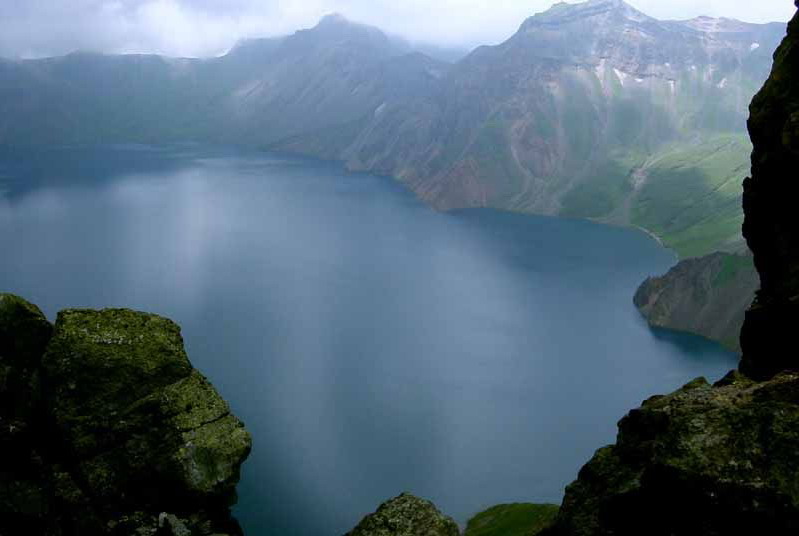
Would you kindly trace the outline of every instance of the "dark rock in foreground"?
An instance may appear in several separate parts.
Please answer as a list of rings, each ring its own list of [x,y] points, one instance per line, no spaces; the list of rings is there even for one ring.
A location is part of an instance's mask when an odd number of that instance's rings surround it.
[[[66,310],[59,314],[54,331],[39,310],[15,296],[0,295],[0,367],[4,381],[0,382],[0,396],[15,403],[2,405],[0,429],[21,432],[0,435],[0,446],[4,447],[0,468],[0,534],[16,534],[15,527],[26,526],[26,533],[58,536],[125,535],[217,535],[242,533],[228,510],[235,501],[235,490],[240,468],[251,448],[250,436],[209,382],[189,364],[178,325],[162,317],[125,310]]]
[[[403,494],[382,504],[376,512],[367,516],[350,532],[345,536],[458,536],[460,532],[458,526],[452,519],[441,514],[432,503],[409,494]]]
[[[746,311],[750,306],[759,287],[759,278],[751,257],[724,253],[716,253],[703,257],[683,260],[662,277],[649,278],[640,286],[633,301],[651,326],[698,334],[722,344],[733,351],[740,352],[740,334]]]
[[[765,383],[756,383],[737,373],[733,373],[713,387],[700,378],[670,395],[653,397],[620,421],[617,444],[599,450],[591,461],[581,470],[578,480],[568,487],[555,533],[572,536],[694,535],[715,536],[742,534],[788,535],[799,532],[799,448],[799,374],[785,374]]]
[[[28,534],[41,533],[48,520],[48,493],[45,487],[48,473],[41,457],[41,431],[34,425],[39,418],[40,388],[40,378],[39,369],[42,355],[52,333],[52,327],[37,307],[15,296],[0,294],[0,454],[0,535],[13,535],[18,527],[25,527]]]
[[[788,28],[788,36],[775,54],[772,74],[761,91],[756,95],[750,107],[749,131],[753,142],[752,177],[744,182],[744,208],[745,212],[744,235],[753,253],[762,284],[756,303],[748,313],[742,335],[743,358],[741,370],[754,378],[766,379],[786,369],[799,369],[799,354],[796,350],[796,328],[799,324],[799,218],[796,205],[799,198],[799,16],[795,16]]]

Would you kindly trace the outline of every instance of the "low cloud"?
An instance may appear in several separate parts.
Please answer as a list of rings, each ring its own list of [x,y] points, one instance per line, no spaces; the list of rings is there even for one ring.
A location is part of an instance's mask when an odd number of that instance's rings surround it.
[[[547,9],[553,0],[370,0],[26,0],[22,2],[0,2],[0,57],[36,57],[64,54],[78,49],[114,53],[156,53],[177,56],[210,56],[222,54],[241,38],[282,35],[313,25],[325,14],[338,11],[351,19],[378,26],[387,31],[417,41],[447,46],[468,46],[497,43],[509,37],[528,16]],[[755,22],[787,21],[795,11],[791,0],[775,0],[754,3],[748,0],[630,0],[631,4],[649,14],[660,18],[683,19],[700,15],[723,16]]]

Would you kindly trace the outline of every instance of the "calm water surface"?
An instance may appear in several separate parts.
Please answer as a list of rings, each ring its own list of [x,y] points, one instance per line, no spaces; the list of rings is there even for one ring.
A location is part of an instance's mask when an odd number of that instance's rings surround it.
[[[666,271],[675,258],[643,233],[580,222],[479,210],[442,214],[432,212],[390,179],[347,173],[335,165],[224,149],[191,146],[159,149],[143,147],[68,148],[31,152],[0,150],[0,289],[21,294],[40,305],[51,319],[60,308],[125,306],[164,314],[181,323],[191,361],[210,377],[253,433],[256,448],[244,469],[237,513],[248,535],[339,536],[385,499],[406,490],[431,499],[461,522],[483,507],[510,501],[559,502],[563,489],[596,448],[613,441],[617,419],[649,395],[669,391],[701,374],[716,379],[736,364],[734,356],[696,337],[651,332],[632,305],[632,293],[645,276]]]

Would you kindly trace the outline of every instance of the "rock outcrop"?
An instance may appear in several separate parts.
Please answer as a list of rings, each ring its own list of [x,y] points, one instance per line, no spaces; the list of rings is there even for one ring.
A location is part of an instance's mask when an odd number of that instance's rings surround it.
[[[382,504],[375,513],[368,515],[352,530],[345,536],[459,536],[460,532],[458,526],[452,519],[441,514],[432,503],[409,494],[404,493],[399,496]]]
[[[59,313],[54,329],[36,307],[14,296],[0,294],[0,395],[5,403],[0,409],[0,441],[4,454],[0,467],[0,534],[16,534],[10,527],[26,527],[26,533],[57,536],[126,535],[231,535],[242,533],[228,510],[236,501],[235,490],[240,468],[251,448],[251,437],[210,383],[192,367],[185,353],[179,327],[166,318],[125,310],[69,310]]]
[[[759,279],[751,257],[724,253],[716,253],[704,257],[688,259],[680,262],[664,276],[648,278],[639,288],[634,297],[634,304],[652,326],[697,334],[718,342],[730,349],[740,353],[740,334],[746,310],[750,307],[759,286]]]
[[[799,481],[796,469],[799,465],[799,375],[785,374],[765,383],[756,383],[737,373],[731,374],[713,387],[703,379],[697,379],[671,395],[652,398],[621,420],[616,444],[599,450],[594,457],[580,472],[578,480],[568,487],[554,534],[577,536],[691,535],[714,536],[741,534],[787,535],[799,532]]]
[[[773,72],[763,88],[755,97],[750,108],[749,130],[754,146],[752,157],[752,176],[744,182],[744,208],[745,212],[744,235],[755,257],[755,263],[761,276],[762,285],[755,304],[748,313],[742,335],[743,357],[741,368],[748,375],[762,379],[768,378],[785,369],[799,369],[799,359],[795,350],[795,330],[799,322],[799,223],[795,203],[799,193],[799,20],[795,16],[788,28],[788,36],[775,54]]]

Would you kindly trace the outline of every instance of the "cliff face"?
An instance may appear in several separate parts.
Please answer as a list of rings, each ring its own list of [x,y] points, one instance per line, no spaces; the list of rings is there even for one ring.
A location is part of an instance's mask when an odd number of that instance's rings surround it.
[[[749,128],[754,146],[752,157],[752,177],[744,182],[744,208],[745,212],[744,235],[755,257],[755,263],[761,276],[762,286],[755,304],[747,315],[742,337],[744,357],[741,366],[745,373],[758,378],[769,378],[783,369],[799,367],[793,344],[796,327],[799,321],[799,218],[793,202],[799,193],[799,91],[799,19],[795,18],[789,25],[788,37],[776,52],[773,73],[752,102]]]
[[[633,301],[651,326],[698,334],[721,343],[733,351],[740,352],[740,334],[746,311],[749,307],[759,286],[759,279],[751,257],[722,253],[716,253],[711,255],[682,261],[664,276],[649,278],[640,286]]]
[[[53,328],[36,307],[12,295],[0,295],[0,428],[0,445],[4,454],[0,463],[0,534],[24,526],[27,534],[52,536],[93,535],[180,535],[241,534],[237,524],[228,509],[234,502],[240,467],[250,451],[251,441],[247,431],[207,380],[192,367],[184,351],[179,327],[165,318],[126,310],[69,310],[61,312]]]

